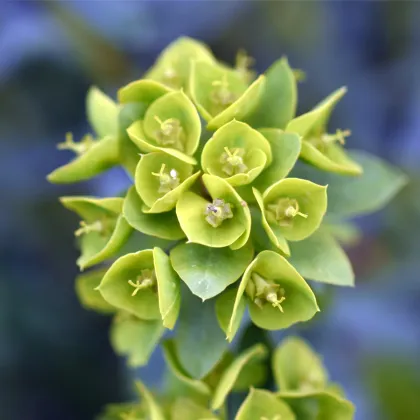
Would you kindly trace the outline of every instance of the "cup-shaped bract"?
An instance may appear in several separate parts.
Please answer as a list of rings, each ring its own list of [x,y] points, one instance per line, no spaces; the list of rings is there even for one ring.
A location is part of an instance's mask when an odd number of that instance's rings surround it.
[[[199,60],[210,63],[214,63],[217,61],[208,47],[204,44],[188,37],[180,37],[165,48],[161,53],[152,68],[146,73],[145,78],[156,80],[171,88],[175,89],[186,88],[189,77],[192,60]]]
[[[346,88],[341,88],[334,92],[322,101],[311,111],[296,118],[289,122],[286,130],[296,132],[303,136],[302,148],[300,157],[307,162],[320,169],[345,175],[359,175],[363,172],[361,166],[347,155],[343,147],[345,143],[345,138],[351,134],[349,130],[336,130],[336,132],[331,134],[326,132],[326,128],[331,114],[339,100],[343,97],[347,90]]]
[[[136,169],[135,176],[135,188],[145,205],[142,210],[146,213],[160,213],[172,210],[175,206],[178,199],[183,192],[189,190],[199,176],[200,171],[192,175],[193,167],[189,164],[163,152],[152,152],[142,156]]]
[[[179,279],[170,264],[168,256],[159,248],[152,249],[126,254],[113,263],[103,278],[99,286],[99,290],[106,301],[117,308],[124,310],[144,320],[151,320],[162,319],[163,325],[167,328],[173,329],[177,318],[180,306],[180,298]]]
[[[199,195],[192,192],[187,192],[181,195],[176,207],[176,213],[182,229],[185,233],[189,242],[195,243],[211,247],[219,248],[229,246],[233,249],[241,248],[248,240],[251,227],[251,218],[249,208],[229,183],[222,179],[216,176],[205,174],[202,178],[203,183],[211,198],[207,199]]]
[[[142,211],[146,206],[138,194],[134,186],[129,189],[124,201],[123,210],[123,214],[129,225],[141,233],[163,239],[170,240],[178,240],[186,237],[180,226],[174,210],[162,213],[146,213]]]
[[[146,110],[143,121],[137,121],[130,126],[127,131],[130,138],[140,149],[146,152],[162,151],[178,158],[190,164],[196,164],[196,160],[192,156],[195,152],[199,143],[201,132],[201,124],[199,116],[194,106],[188,97],[181,91],[175,91],[166,94],[160,97],[151,104]]]
[[[269,250],[260,252],[246,270],[237,291],[228,333],[237,323],[237,309],[243,304],[242,300],[246,299],[249,304],[249,310],[251,319],[258,327],[270,330],[277,330],[287,328],[296,323],[306,321],[312,318],[319,310],[315,296],[306,282],[288,261],[278,253]]]
[[[133,230],[122,215],[123,198],[99,198],[78,196],[80,197],[63,197],[59,200],[66,208],[78,214],[83,219],[80,223],[80,228],[75,231],[75,235],[80,238],[80,243],[81,255],[76,262],[82,270],[99,263],[111,257],[117,253],[127,241]]]
[[[288,391],[300,391],[305,392],[323,389],[327,387],[328,378],[326,370],[319,355],[303,340],[297,337],[288,337],[277,347],[273,355],[272,365],[275,381],[277,386],[281,392]]]
[[[310,181],[296,178],[286,178],[274,184],[266,190],[262,196],[254,189],[254,194],[260,207],[262,214],[262,223],[270,239],[279,249],[288,255],[288,248],[285,244],[285,240],[294,241],[299,241],[305,239],[316,231],[320,225],[327,209],[327,197],[326,186],[321,186]]]
[[[208,122],[208,128],[214,130],[222,126],[230,121],[234,118],[241,120],[251,113],[258,104],[259,99],[262,93],[265,82],[264,76],[261,76],[249,86],[245,81],[241,72],[230,68],[224,65],[202,61],[194,61],[192,64],[189,86],[189,94],[203,118]]]
[[[259,389],[253,389],[253,387],[247,397],[240,407],[236,415],[235,420],[296,420],[296,416],[288,405],[274,394],[268,391]]]
[[[233,120],[216,131],[212,137],[205,145],[203,150],[201,163],[204,170],[212,175],[223,178],[230,184],[234,186],[239,186],[251,183],[272,161],[272,154],[270,144],[263,135],[246,124],[235,120]]]

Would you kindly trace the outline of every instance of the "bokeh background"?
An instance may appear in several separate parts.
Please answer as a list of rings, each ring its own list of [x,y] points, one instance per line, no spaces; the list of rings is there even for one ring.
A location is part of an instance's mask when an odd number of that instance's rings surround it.
[[[356,420],[415,420],[420,418],[420,186],[420,2],[400,1],[46,1],[4,1],[0,3],[0,227],[0,420],[91,420],[105,403],[129,399],[132,373],[125,371],[124,362],[113,355],[108,340],[108,319],[81,309],[72,286],[77,272],[73,232],[77,219],[58,205],[57,196],[73,194],[114,195],[128,183],[124,174],[116,169],[90,182],[66,187],[49,185],[44,178],[52,169],[68,161],[71,155],[54,147],[71,130],[77,139],[88,130],[84,105],[86,90],[93,83],[113,96],[119,86],[142,75],[162,48],[182,34],[206,41],[218,57],[232,63],[238,48],[245,48],[256,60],[256,68],[263,72],[271,62],[285,53],[294,67],[306,70],[308,80],[300,85],[299,112],[304,112],[342,84],[350,90],[332,117],[336,125],[353,130],[348,146],[371,151],[404,169],[412,177],[409,184],[385,211],[356,221],[365,233],[362,241],[348,250],[358,275],[356,289],[334,289],[332,306],[303,333],[323,356],[334,380],[340,382],[357,406]],[[157,383],[162,361],[157,353],[150,366],[139,373],[151,383]]]

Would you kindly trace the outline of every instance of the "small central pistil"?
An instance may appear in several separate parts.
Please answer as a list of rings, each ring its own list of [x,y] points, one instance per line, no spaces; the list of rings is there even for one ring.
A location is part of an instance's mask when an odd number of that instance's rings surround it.
[[[222,224],[224,220],[228,219],[233,217],[233,215],[230,203],[225,203],[225,201],[221,199],[216,199],[211,203],[207,204],[204,214],[206,217],[205,219],[211,226],[216,228]]]
[[[180,151],[184,151],[183,137],[183,129],[181,124],[179,120],[174,118],[170,118],[163,121],[157,116],[153,118],[159,123],[160,127],[156,132],[156,140],[159,145],[166,147],[172,147]]]
[[[145,289],[153,288],[156,284],[156,280],[155,271],[152,269],[143,269],[142,271],[141,269],[141,274],[137,277],[135,282],[131,280],[128,280],[128,284],[134,288],[134,290],[131,295],[131,296],[135,296],[140,290]]]
[[[221,80],[217,80],[212,82],[212,86],[213,88],[211,94],[211,99],[215,107],[216,111],[215,113],[219,113],[228,107],[236,101],[237,97],[229,88],[229,83],[228,83],[226,74],[224,74]]]
[[[278,308],[280,312],[284,313],[284,310],[281,304],[286,300],[284,288],[281,288],[279,284],[274,283],[268,281],[257,273],[253,272],[249,283],[247,286],[247,292],[251,299],[253,299],[254,303],[261,308],[268,303],[272,305],[273,307]]]
[[[249,169],[244,163],[243,159],[245,154],[245,150],[241,148],[234,148],[230,151],[229,148],[225,147],[220,159],[220,161],[223,165],[221,170],[230,176],[240,173],[244,173]]]
[[[166,165],[163,163],[159,172],[159,173],[152,172],[152,175],[158,177],[160,185],[159,186],[158,193],[165,194],[171,191],[180,185],[180,180],[178,172],[174,169],[170,169],[168,173],[165,172]]]
[[[275,203],[267,205],[266,215],[269,222],[276,223],[280,226],[290,226],[297,215],[306,219],[308,215],[299,211],[299,204],[297,200],[293,198],[281,198]]]

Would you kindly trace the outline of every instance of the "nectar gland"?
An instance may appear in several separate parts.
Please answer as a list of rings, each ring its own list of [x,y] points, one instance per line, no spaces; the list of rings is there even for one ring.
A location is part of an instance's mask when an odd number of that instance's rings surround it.
[[[180,151],[184,152],[183,133],[183,128],[179,120],[175,118],[170,118],[163,121],[157,116],[153,116],[160,126],[158,130],[156,130],[156,141],[160,146],[167,147],[172,147]]]
[[[281,288],[279,284],[274,283],[268,281],[257,273],[253,272],[251,275],[251,279],[248,283],[246,291],[255,304],[261,308],[268,303],[272,305],[273,307],[278,308],[281,313],[284,313],[284,310],[281,304],[286,300],[284,288]]]
[[[220,161],[223,165],[221,170],[229,176],[235,175],[240,173],[244,173],[249,169],[244,163],[243,159],[245,154],[245,150],[241,148],[232,148],[230,151],[229,148],[225,147],[220,159]]]
[[[93,146],[96,142],[90,134],[85,135],[79,142],[75,142],[73,138],[73,134],[69,132],[66,134],[65,141],[61,143],[57,144],[57,150],[68,150],[72,151],[78,155],[82,155]]]
[[[163,163],[159,172],[159,173],[152,172],[152,175],[158,177],[160,185],[159,186],[158,193],[165,194],[173,190],[180,185],[180,180],[178,172],[174,169],[170,169],[168,173],[165,172],[166,165]]]
[[[208,203],[205,209],[204,215],[206,216],[205,219],[212,227],[216,228],[220,226],[224,220],[234,217],[231,208],[231,204],[226,202],[222,199],[215,199],[212,203]]]
[[[293,198],[280,198],[276,203],[267,205],[267,209],[266,214],[268,221],[276,223],[280,226],[286,227],[291,225],[295,217],[298,216],[306,219],[308,215],[299,211],[299,204],[297,200]]]
[[[154,269],[143,269],[142,271],[141,269],[141,274],[137,277],[135,282],[131,280],[128,280],[128,284],[134,288],[134,290],[131,295],[131,296],[135,296],[140,290],[144,289],[153,288],[156,284],[156,278]]]

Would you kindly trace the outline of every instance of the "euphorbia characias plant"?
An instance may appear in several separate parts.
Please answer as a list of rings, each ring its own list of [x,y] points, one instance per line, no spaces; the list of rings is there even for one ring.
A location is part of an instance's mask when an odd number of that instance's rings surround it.
[[[81,253],[77,263],[83,272],[76,280],[76,290],[83,306],[114,317],[109,338],[115,350],[133,367],[145,365],[154,349],[161,343],[167,366],[164,384],[160,392],[152,392],[138,381],[139,401],[108,406],[100,419],[204,420],[214,419],[261,420],[346,420],[354,417],[354,408],[337,385],[330,382],[321,359],[304,340],[287,333],[292,326],[294,335],[304,330],[323,307],[321,298],[325,286],[314,289],[308,281],[343,286],[354,286],[353,270],[341,246],[353,240],[358,229],[347,218],[377,210],[388,202],[405,183],[404,174],[378,158],[363,152],[349,151],[344,147],[351,131],[329,127],[330,115],[347,90],[341,87],[308,112],[297,116],[297,76],[285,57],[280,59],[259,77],[246,66],[252,61],[240,53],[235,67],[218,61],[204,44],[184,36],[167,47],[144,77],[119,89],[116,102],[94,87],[87,95],[87,115],[93,131],[77,143],[69,133],[58,148],[74,151],[75,158],[47,176],[52,183],[73,183],[91,178],[118,164],[125,169],[132,185],[118,197],[62,197],[62,204],[81,218],[75,233]],[[284,330],[286,338],[275,348],[270,335],[271,330]],[[249,393],[240,405],[226,404],[237,391]],[[168,339],[164,332],[173,329],[174,333]]]

